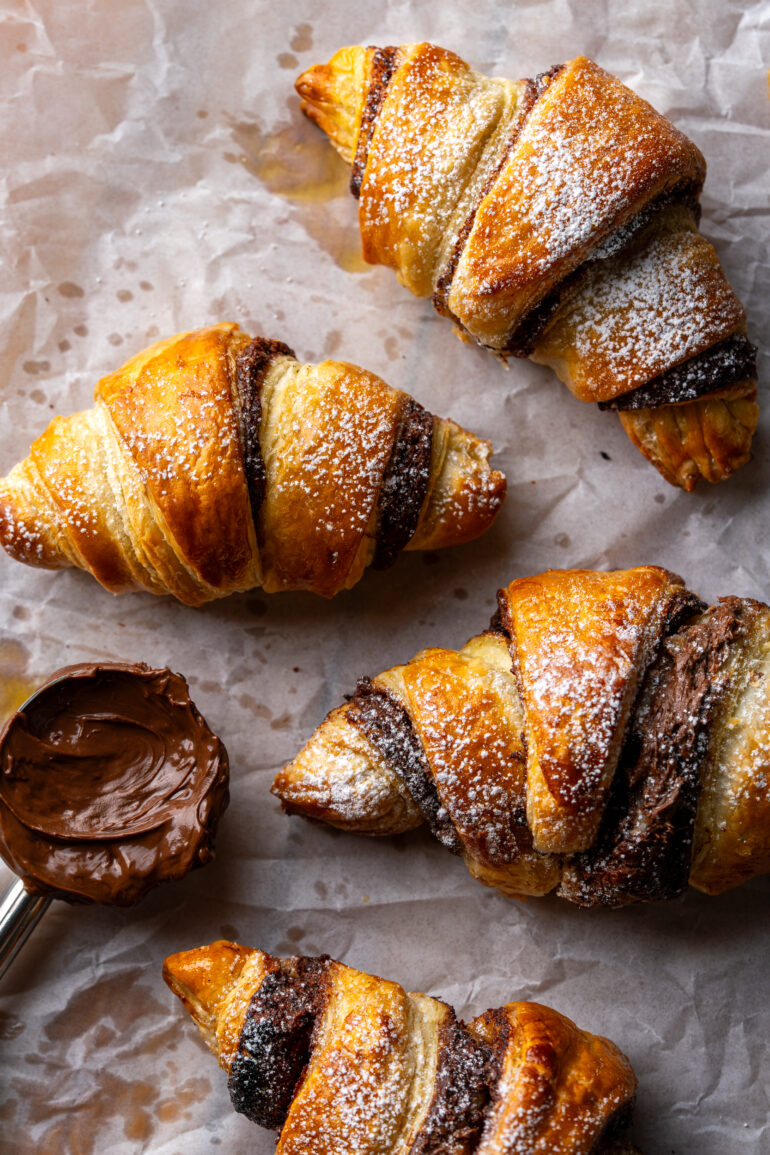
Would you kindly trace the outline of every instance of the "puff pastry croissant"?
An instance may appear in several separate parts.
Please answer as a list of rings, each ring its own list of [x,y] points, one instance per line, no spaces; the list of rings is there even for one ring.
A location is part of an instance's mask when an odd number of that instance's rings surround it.
[[[480,75],[452,52],[423,43],[383,48],[344,47],[326,64],[311,68],[296,81],[303,108],[353,167],[351,190],[358,199],[364,258],[393,268],[405,286],[452,319],[459,334],[501,355],[529,356],[552,367],[577,398],[617,410],[628,436],[670,482],[690,491],[700,477],[719,482],[748,460],[757,419],[755,350],[745,335],[745,312],[728,283],[712,246],[698,233],[698,201],[706,166],[699,149],[652,107],[587,58],[581,56],[533,79],[514,82]]]
[[[386,568],[402,549],[433,549],[470,540],[488,529],[505,495],[505,478],[487,465],[490,446],[449,421],[435,418],[404,392],[392,389],[372,373],[343,362],[299,363],[286,345],[243,333],[236,324],[225,323],[178,335],[146,349],[96,386],[96,407],[53,422],[31,448],[29,456],[0,481],[0,541],[12,557],[48,569],[75,565],[90,572],[112,592],[139,589],[172,594],[191,606],[258,585],[269,592],[302,588],[329,597],[357,582],[368,564]]]
[[[473,876],[511,896],[557,893],[582,906],[612,906],[677,896],[689,884],[708,893],[720,893],[770,869],[770,608],[756,601],[729,596],[708,608],[667,570],[650,566],[615,572],[555,571],[514,581],[499,594],[499,610],[489,629],[459,650],[431,649],[373,679],[362,678],[349,703],[332,711],[294,761],[278,772],[273,788],[287,811],[365,834],[395,834],[426,822],[444,846],[463,856]]]
[[[227,1075],[233,1107],[255,1122],[280,1132],[276,1155],[554,1155],[619,1154],[635,1150],[616,1137],[630,1118],[636,1081],[628,1060],[613,1043],[578,1029],[568,1018],[533,1002],[508,1003],[463,1025],[444,1001],[406,992],[398,984],[362,973],[326,957],[276,958],[257,950],[222,941],[167,957],[163,977],[191,1014]]]

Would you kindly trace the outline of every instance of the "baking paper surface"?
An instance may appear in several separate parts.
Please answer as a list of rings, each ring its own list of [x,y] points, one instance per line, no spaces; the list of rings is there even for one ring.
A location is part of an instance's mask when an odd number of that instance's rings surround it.
[[[225,319],[290,344],[301,358],[340,357],[372,369],[434,410],[493,440],[509,496],[494,529],[476,544],[435,555],[405,554],[388,573],[368,573],[356,589],[327,602],[305,595],[246,594],[195,611],[145,594],[113,598],[80,572],[35,572],[0,556],[0,686],[4,714],[60,665],[84,660],[129,659],[169,665],[187,675],[196,703],[227,744],[232,764],[232,803],[221,824],[217,862],[127,911],[54,905],[0,987],[0,1149],[21,1153],[272,1152],[275,1139],[231,1111],[224,1077],[159,974],[164,955],[224,936],[277,953],[322,953],[447,999],[466,1017],[516,998],[539,999],[616,1042],[630,1056],[640,1081],[634,1136],[645,1152],[709,1155],[768,1150],[768,879],[713,899],[693,892],[673,903],[615,912],[583,912],[556,898],[517,904],[481,887],[425,832],[374,842],[284,817],[268,790],[273,774],[362,673],[375,674],[429,644],[460,645],[487,623],[499,585],[550,566],[619,567],[652,561],[677,571],[702,595],[770,596],[768,406],[763,409],[753,462],[727,484],[688,495],[668,486],[629,443],[616,417],[577,403],[546,369],[516,360],[506,372],[493,358],[454,339],[450,324],[400,287],[390,270],[363,265],[347,170],[319,131],[302,119],[292,85],[296,74],[348,42],[386,45],[432,38],[485,72],[517,79],[584,52],[635,88],[695,140],[709,161],[702,223],[748,311],[750,336],[761,346],[760,375],[767,380],[768,222],[768,84],[770,4],[707,0],[468,2],[247,2],[5,0],[0,6],[3,285],[0,289],[0,474],[8,471],[53,416],[90,405],[96,379],[160,336]]]

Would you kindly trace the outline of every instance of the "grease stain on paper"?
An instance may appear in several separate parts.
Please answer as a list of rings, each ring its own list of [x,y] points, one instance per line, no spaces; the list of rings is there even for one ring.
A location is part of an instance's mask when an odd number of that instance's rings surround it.
[[[22,643],[15,639],[4,637],[0,639],[0,724],[10,717],[35,690],[42,679],[30,679],[27,670],[30,655]]]
[[[36,1138],[35,1150],[42,1155],[71,1151],[92,1155],[105,1151],[105,1135],[116,1126],[130,1142],[147,1145],[160,1124],[191,1117],[212,1089],[206,1077],[190,1077],[180,1084],[173,1059],[165,1062],[163,1075],[155,1081],[123,1077],[112,1070],[115,1047],[122,1060],[167,1054],[176,1044],[180,1031],[179,1022],[148,988],[138,983],[138,971],[121,971],[73,993],[62,1010],[48,1018],[36,1052],[26,1054],[28,1064],[39,1069],[35,1078],[16,1078],[12,1085],[27,1116],[43,1129]],[[0,1036],[13,1037],[20,1033],[15,1020],[7,1016],[0,1020]],[[68,1098],[77,1101],[77,1111],[62,1111],[61,1104]]]
[[[21,1020],[10,1014],[4,1012],[0,1012],[0,1040],[9,1041],[18,1037],[26,1028],[26,1024]]]
[[[123,971],[91,984],[72,994],[64,1008],[49,1019],[44,1028],[44,1033],[51,1042],[67,1042],[85,1035],[88,1031],[111,1023],[113,1036],[117,1035],[129,1037],[136,1023],[137,1007],[141,1006],[143,1016],[154,1013],[165,1015],[166,1009],[148,989],[136,985],[137,973]]]
[[[325,136],[308,121],[303,118],[270,132],[265,131],[256,121],[231,121],[232,138],[239,151],[237,155],[226,153],[226,159],[238,161],[272,193],[297,203],[311,204],[322,203],[347,194],[350,177],[349,168],[330,145]]]
[[[60,295],[66,298],[83,298],[85,294],[84,289],[77,284],[69,281],[64,281],[58,285],[58,291]]]
[[[348,199],[349,168],[329,145],[325,137],[308,121],[303,118],[268,133],[255,121],[231,121],[233,140],[239,152],[226,151],[223,156],[229,163],[240,164],[272,194],[284,199],[297,210],[298,219],[309,236],[328,253],[339,267],[350,273],[368,271],[370,266],[363,260],[355,215],[345,211],[342,220],[336,221],[329,211],[329,202],[339,198]]]
[[[290,43],[292,50],[296,52],[303,52],[307,51],[313,47],[313,26],[308,23],[300,23],[295,27]]]
[[[173,1078],[163,1079],[168,1093],[162,1097],[159,1085],[140,1079],[132,1080],[121,1077],[105,1067],[101,1069],[88,1095],[78,1101],[77,1111],[62,1112],[60,1102],[50,1102],[37,1084],[30,1080],[14,1080],[15,1088],[25,1100],[33,1098],[35,1119],[42,1123],[53,1122],[36,1142],[35,1149],[38,1155],[59,1155],[64,1151],[77,1152],[81,1155],[100,1155],[104,1150],[104,1136],[107,1129],[119,1121],[125,1138],[134,1144],[148,1144],[156,1132],[157,1124],[192,1116],[192,1112],[211,1091],[211,1083],[203,1077],[191,1078],[179,1085]]]
[[[49,360],[32,361],[34,360],[28,360],[22,363],[22,370],[29,375],[35,376],[41,373],[49,372],[51,367]]]

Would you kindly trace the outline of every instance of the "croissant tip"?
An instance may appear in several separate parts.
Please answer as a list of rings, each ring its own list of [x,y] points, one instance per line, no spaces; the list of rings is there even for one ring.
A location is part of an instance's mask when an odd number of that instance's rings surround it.
[[[317,66],[313,66],[301,74],[294,80],[294,89],[303,100],[302,111],[306,111],[304,101],[310,94],[312,90],[312,86],[311,75]]]
[[[253,950],[225,940],[219,940],[211,944],[176,953],[167,957],[163,964],[163,978],[171,990],[180,1000],[198,1024],[204,1028],[210,1028],[215,1020],[222,997],[230,983],[236,979]]]

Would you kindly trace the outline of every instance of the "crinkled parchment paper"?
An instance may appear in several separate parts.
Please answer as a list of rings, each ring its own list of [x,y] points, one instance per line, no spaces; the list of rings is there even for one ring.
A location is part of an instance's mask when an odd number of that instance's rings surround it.
[[[159,975],[165,954],[225,936],[275,952],[322,952],[448,999],[466,1016],[521,996],[546,1002],[622,1045],[640,1077],[636,1138],[647,1152],[708,1155],[768,1150],[768,879],[711,900],[694,892],[673,903],[616,912],[583,912],[555,899],[516,903],[483,889],[424,832],[376,843],[283,817],[268,791],[272,776],[362,672],[375,673],[427,644],[460,644],[486,624],[498,585],[549,566],[621,566],[654,561],[682,573],[701,594],[770,595],[768,404],[763,412],[753,463],[725,485],[689,496],[668,487],[627,441],[616,418],[576,402],[546,369],[515,361],[509,369],[454,338],[449,324],[401,288],[390,271],[363,265],[345,165],[299,112],[292,79],[343,44],[435,39],[487,72],[519,78],[584,51],[624,79],[690,134],[709,159],[703,222],[747,308],[767,381],[769,4],[718,0],[640,0],[633,2],[434,0],[369,5],[353,0],[190,4],[179,0],[6,0],[0,7],[3,279],[0,288],[0,473],[11,467],[53,415],[90,405],[94,380],[160,335],[225,319],[287,342],[308,360],[332,355],[358,362],[493,441],[511,488],[496,528],[475,545],[436,555],[406,554],[389,573],[369,573],[356,589],[329,602],[298,595],[235,597],[197,611],[143,594],[113,598],[79,572],[34,572],[0,557],[0,671],[4,713],[55,668],[72,661],[125,658],[170,665],[186,674],[199,707],[227,743],[233,768],[232,803],[221,825],[217,862],[127,911],[54,905],[0,989],[0,1149],[17,1153],[272,1152],[273,1138],[230,1110],[224,1078]]]

